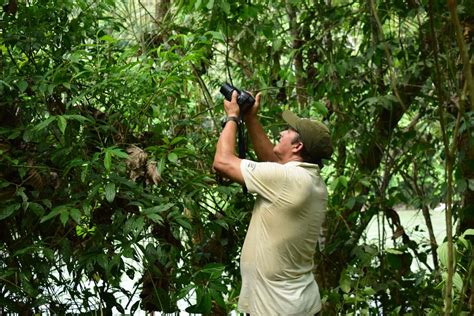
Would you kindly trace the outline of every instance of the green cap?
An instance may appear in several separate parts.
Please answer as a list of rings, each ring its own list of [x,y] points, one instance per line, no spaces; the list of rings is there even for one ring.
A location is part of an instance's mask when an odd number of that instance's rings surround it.
[[[290,111],[286,110],[282,114],[283,119],[293,128],[299,133],[302,143],[310,155],[314,158],[329,159],[333,152],[330,134],[330,132],[327,126],[320,122],[311,120],[310,119],[300,118]]]

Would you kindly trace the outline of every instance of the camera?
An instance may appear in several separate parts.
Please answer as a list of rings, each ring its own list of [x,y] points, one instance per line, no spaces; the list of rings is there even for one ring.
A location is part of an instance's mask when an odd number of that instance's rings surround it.
[[[255,99],[247,92],[242,90],[243,91],[240,90],[228,83],[223,84],[220,89],[221,94],[223,94],[226,100],[231,101],[232,98],[232,94],[234,90],[238,92],[237,100],[240,110],[243,113],[250,109],[254,104],[255,103]]]

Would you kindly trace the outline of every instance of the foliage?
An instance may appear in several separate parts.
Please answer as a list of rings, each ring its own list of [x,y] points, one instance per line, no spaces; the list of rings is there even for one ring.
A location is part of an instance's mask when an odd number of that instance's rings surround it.
[[[324,120],[332,127],[335,155],[322,171],[331,193],[323,243],[316,256],[316,277],[322,290],[325,311],[333,313],[412,314],[466,311],[472,288],[472,215],[474,166],[472,103],[469,98],[469,75],[459,53],[464,42],[471,57],[473,32],[472,0],[458,2],[459,26],[442,2],[363,1],[156,1],[153,9],[140,2],[75,0],[59,1],[3,1],[1,14],[0,145],[0,303],[3,311],[20,313],[46,311],[58,313],[116,309],[122,313],[141,309],[175,312],[179,300],[187,301],[190,313],[225,314],[234,309],[240,287],[238,261],[253,199],[238,186],[219,183],[210,168],[222,113],[218,88],[226,79],[245,89],[265,92],[261,120],[274,136],[283,124],[276,118],[284,107]],[[423,211],[427,231],[432,232],[429,209],[446,203],[449,218],[460,219],[460,232],[438,248],[435,237],[426,243],[413,240],[397,217],[397,205],[406,205]],[[397,245],[393,248],[363,243],[364,230],[375,215],[390,221]],[[425,266],[417,272],[408,268],[414,259]],[[458,26],[462,27],[463,40],[452,38]],[[451,265],[450,248],[460,252]],[[453,293],[454,307],[442,301]],[[123,279],[132,280],[134,288],[124,288]]]

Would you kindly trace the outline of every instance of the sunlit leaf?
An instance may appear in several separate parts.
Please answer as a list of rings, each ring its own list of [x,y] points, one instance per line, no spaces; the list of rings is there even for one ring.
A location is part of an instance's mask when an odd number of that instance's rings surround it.
[[[176,163],[178,159],[178,157],[176,153],[172,152],[168,154],[168,160],[173,163]]]
[[[104,166],[107,171],[110,171],[111,168],[111,164],[112,156],[110,151],[106,151],[104,157]]]
[[[463,236],[474,235],[474,229],[470,228],[470,229],[465,230],[463,234]]]
[[[351,289],[351,280],[349,276],[345,273],[344,273],[340,275],[342,276],[341,277],[339,281],[339,286],[344,293],[349,293]]]
[[[105,195],[106,199],[110,204],[115,198],[116,192],[116,188],[115,183],[107,183],[105,187]]]

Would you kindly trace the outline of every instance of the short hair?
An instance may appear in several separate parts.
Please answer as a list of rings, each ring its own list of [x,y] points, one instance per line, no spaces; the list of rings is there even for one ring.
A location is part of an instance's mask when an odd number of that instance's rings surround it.
[[[300,153],[301,156],[304,162],[312,163],[313,164],[317,164],[321,170],[324,166],[324,165],[321,158],[318,157],[316,158],[311,155],[305,147],[300,135],[294,128],[290,127],[293,130],[297,133],[291,143],[294,144],[300,142],[304,145]]]

